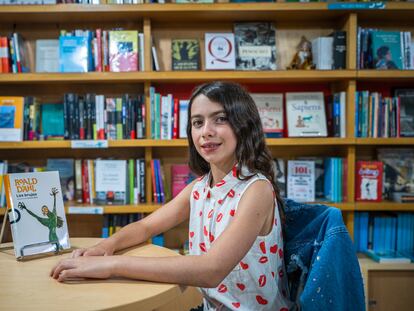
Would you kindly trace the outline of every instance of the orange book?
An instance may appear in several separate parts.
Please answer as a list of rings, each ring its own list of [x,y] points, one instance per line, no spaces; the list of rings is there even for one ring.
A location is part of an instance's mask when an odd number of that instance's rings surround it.
[[[23,126],[24,122],[23,118],[24,104],[24,97],[0,97],[0,141],[23,141]]]

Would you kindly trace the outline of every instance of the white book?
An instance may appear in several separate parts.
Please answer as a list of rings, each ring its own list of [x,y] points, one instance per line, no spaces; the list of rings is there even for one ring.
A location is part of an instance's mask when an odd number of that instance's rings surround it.
[[[270,138],[282,137],[283,135],[284,124],[283,119],[283,94],[275,93],[257,93],[251,95],[255,103],[259,113],[263,129],[266,136]]]
[[[205,61],[206,70],[215,70],[228,69],[235,70],[235,39],[233,33],[205,33],[205,51],[206,63]]]
[[[161,118],[160,117],[161,125],[161,139],[169,139],[168,134],[169,134],[168,129],[169,125],[169,114],[171,113],[171,109],[169,103],[168,96],[161,96],[161,114],[160,112]]]
[[[145,59],[144,41],[144,35],[141,31],[141,33],[138,33],[138,37],[139,51],[139,70],[141,71],[145,71]]]
[[[156,71],[160,71],[160,68],[159,64],[158,59],[156,48],[155,46],[152,46],[151,50],[152,54],[154,70]]]
[[[288,137],[327,137],[327,128],[325,111],[324,96],[322,92],[303,92],[301,93],[286,93],[286,105],[288,129]]]
[[[16,259],[21,259],[24,257],[39,254],[59,251],[70,248],[69,237],[60,182],[58,171],[52,171],[49,172],[21,173],[9,174],[5,176],[5,187],[7,199],[8,211]]]
[[[315,161],[288,161],[287,191],[287,198],[300,202],[311,202],[315,201]]]
[[[126,197],[126,191],[127,187],[126,184],[127,160],[95,160],[95,189],[97,197],[102,198],[102,193],[114,193],[114,203],[118,203],[120,204],[125,203]]]
[[[331,70],[333,63],[333,37],[319,37],[312,40],[312,50],[313,62],[318,70]]]
[[[187,132],[188,114],[189,100],[179,100],[179,138],[187,138]]]
[[[59,72],[59,40],[53,40],[55,39],[48,40],[44,40],[38,39],[40,40],[36,40],[36,72],[48,72],[52,73],[55,72]]]

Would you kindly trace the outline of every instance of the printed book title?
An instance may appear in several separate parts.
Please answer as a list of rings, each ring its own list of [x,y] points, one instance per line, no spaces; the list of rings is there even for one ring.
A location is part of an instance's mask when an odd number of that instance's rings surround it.
[[[28,197],[32,198],[37,196],[37,191],[36,186],[38,182],[37,178],[20,178],[22,179],[17,179],[14,181],[16,190],[17,190],[16,197],[19,198],[28,198]]]

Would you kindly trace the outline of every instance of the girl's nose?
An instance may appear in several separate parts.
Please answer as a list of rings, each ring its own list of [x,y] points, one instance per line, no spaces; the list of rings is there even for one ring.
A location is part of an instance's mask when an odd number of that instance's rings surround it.
[[[202,131],[202,136],[205,137],[209,137],[213,136],[215,131],[214,126],[211,121],[206,121],[203,126]]]

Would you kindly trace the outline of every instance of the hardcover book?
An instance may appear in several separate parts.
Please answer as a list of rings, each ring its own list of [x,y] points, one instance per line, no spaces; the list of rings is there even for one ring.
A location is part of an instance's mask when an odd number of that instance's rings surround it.
[[[263,129],[266,137],[271,138],[276,138],[283,137],[284,124],[283,121],[284,117],[283,110],[283,94],[276,94],[278,93],[270,94],[261,94],[257,93],[251,95],[256,105],[259,112]]]
[[[305,92],[303,93],[286,93],[286,108],[287,112],[288,134],[289,137],[327,137],[327,125],[325,111],[324,96],[322,92]]]
[[[172,44],[171,48],[172,58],[172,70],[184,71],[185,70],[200,70],[200,50],[199,43],[197,39],[173,39],[171,43]]]
[[[116,30],[118,31],[109,31],[109,64],[111,72],[119,72],[138,71],[138,32],[136,31]]]
[[[315,201],[315,161],[288,161],[287,193],[287,198],[301,202],[311,202]]]
[[[205,44],[206,66],[206,70],[235,69],[235,50],[234,33],[205,33]]]
[[[8,210],[7,211],[11,225],[11,229],[15,254],[18,260],[24,257],[43,253],[56,252],[70,248],[69,238],[58,171],[51,172],[19,173],[6,175],[4,179]]]
[[[382,201],[382,189],[383,163],[379,161],[357,161],[356,168],[356,201],[374,201],[378,202]]]
[[[23,141],[24,111],[24,97],[0,97],[0,141]]]
[[[273,24],[268,22],[252,22],[250,23],[236,23],[234,26],[236,53],[236,70],[276,70],[276,47],[275,30]]]

